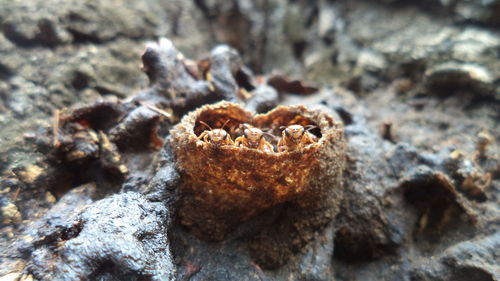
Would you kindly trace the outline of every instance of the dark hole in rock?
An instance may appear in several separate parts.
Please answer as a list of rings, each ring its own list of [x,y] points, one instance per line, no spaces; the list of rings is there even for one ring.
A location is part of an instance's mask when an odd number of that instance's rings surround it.
[[[488,272],[484,269],[482,268],[478,268],[470,266],[466,266],[458,269],[452,274],[451,280],[460,281],[494,281],[495,279],[492,275],[492,274]]]
[[[13,75],[12,71],[6,66],[5,65],[0,63],[0,79],[2,80],[7,79]]]
[[[75,122],[83,122],[88,123],[89,127],[97,131],[101,130],[105,131],[115,124],[117,121],[123,114],[119,106],[113,103],[109,102],[100,102],[87,106],[86,106],[75,109],[66,116],[62,116],[62,124],[66,123]]]
[[[334,257],[337,259],[350,262],[359,261],[369,261],[388,253],[394,252],[395,246],[391,247],[391,245],[383,245],[375,241],[374,237],[370,235],[350,235],[352,234],[348,229],[340,228],[335,232],[334,249]]]
[[[315,127],[309,130],[308,131],[312,134],[318,138],[321,138],[322,134],[321,135],[321,130],[319,128]],[[311,126],[315,126],[317,125],[313,125]]]
[[[409,179],[404,181],[400,186],[404,193],[404,199],[416,207],[418,212],[419,220],[418,230],[441,230],[445,225],[453,220],[460,214],[464,212],[463,208],[457,201],[457,193],[454,187],[448,178],[441,173],[428,171],[415,174]]]
[[[50,192],[58,198],[60,198],[70,190],[74,188],[94,181],[98,181],[103,190],[107,190],[111,192],[116,191],[123,178],[112,173],[104,168],[103,167],[98,159],[93,159],[81,162],[71,163],[65,162],[61,164],[58,160],[54,165],[58,170],[52,177],[46,180],[51,183],[50,185]]]
[[[98,44],[102,43],[102,41],[98,36],[86,33],[73,28],[67,28],[67,30],[73,37],[73,43],[77,44],[81,44],[90,43]]]
[[[61,234],[61,238],[66,241],[74,238],[78,236],[81,231],[83,227],[81,223],[80,222],[78,223],[73,225],[71,228],[63,229]]]
[[[150,149],[153,138],[157,138],[157,129],[159,121],[158,118],[155,118],[150,120],[145,120],[139,123],[141,124],[136,126],[134,130],[124,130],[120,132],[115,133],[112,130],[112,139],[116,144],[121,151],[138,151]]]
[[[334,29],[330,30],[322,37],[322,41],[327,45],[333,45],[331,44],[335,43],[335,38],[336,34]],[[336,61],[336,60],[337,59],[333,60]]]
[[[462,74],[449,74],[449,76],[440,78],[435,80],[428,83],[428,88],[430,92],[437,95],[441,97],[448,97],[455,94],[459,92],[480,92],[481,90],[477,88],[479,87],[473,83],[475,82],[468,81],[464,79]]]
[[[252,91],[256,88],[251,84],[251,77],[243,71],[239,70],[235,75],[235,79],[238,85],[238,86],[243,88],[247,91]]]
[[[438,128],[441,130],[446,130],[450,128],[450,124],[446,122],[442,122],[438,123]]]
[[[77,90],[82,90],[88,87],[89,81],[90,79],[88,75],[79,71],[75,71],[72,78],[71,85]]]
[[[70,21],[77,22],[75,21],[83,22],[87,22],[89,21],[80,14],[75,12],[69,12],[67,19]]]
[[[144,105],[140,105],[134,109],[120,121],[121,122],[109,131],[110,139],[113,142],[117,145],[120,151],[142,151],[154,149],[155,150],[160,149],[163,144],[163,139],[157,134],[162,120],[160,114]]]
[[[293,43],[292,48],[294,56],[299,60],[302,60],[303,54],[307,46],[307,42],[305,41],[300,41]]]
[[[119,280],[128,281],[151,280],[150,276],[142,276],[129,270],[124,270],[124,268],[116,264],[112,260],[107,260],[100,263],[99,267],[89,276],[88,280]]]
[[[47,19],[43,19],[38,22],[39,33],[36,37],[37,41],[46,46],[53,47],[57,45],[57,44],[61,42],[61,38],[59,37],[57,33],[56,28],[53,22]]]
[[[411,61],[406,63],[402,63],[400,67],[400,70],[402,75],[416,80],[420,79],[426,68],[426,64],[424,60],[413,60]]]
[[[335,106],[334,109],[342,120],[345,126],[351,125],[353,122],[353,117],[351,113],[344,108],[339,106]]]

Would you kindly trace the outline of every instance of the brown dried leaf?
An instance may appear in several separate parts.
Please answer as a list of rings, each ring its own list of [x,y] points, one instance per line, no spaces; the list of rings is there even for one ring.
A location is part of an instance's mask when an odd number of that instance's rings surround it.
[[[297,94],[301,94],[305,95],[312,94],[318,91],[318,88],[316,87],[305,85],[302,81],[298,80],[293,80],[291,81],[285,77],[280,75],[275,75],[268,78],[267,84],[273,87],[278,91],[281,92]]]

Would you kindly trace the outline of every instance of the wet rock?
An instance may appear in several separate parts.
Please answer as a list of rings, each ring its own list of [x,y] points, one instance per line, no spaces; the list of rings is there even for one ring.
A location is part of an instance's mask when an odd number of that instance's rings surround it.
[[[4,6],[1,15],[4,20],[2,24],[2,30],[10,40],[21,45],[55,45],[72,42],[92,42],[97,43],[111,40],[122,35],[133,38],[156,35],[160,28],[154,24],[159,24],[160,18],[165,16],[160,4],[153,1],[138,5],[121,5],[116,1],[105,3],[80,3],[66,2],[50,4],[43,1],[34,1],[28,4],[21,2],[10,2]],[[92,21],[93,24],[84,24]]]
[[[255,2],[242,0],[222,1],[195,1],[196,5],[203,14],[205,18],[205,22],[209,27],[209,32],[216,40],[234,47],[239,52],[244,55],[244,62],[254,70],[258,72],[271,69],[273,64],[268,62],[271,60],[276,61],[283,59],[275,55],[285,51],[289,53],[289,50],[277,47],[279,46],[271,42],[271,37],[275,40],[282,40],[283,36],[281,32],[281,21],[282,17],[279,1],[273,1]]]
[[[52,228],[58,226],[62,226],[68,224],[68,221],[72,220],[86,207],[102,196],[103,192],[98,190],[95,183],[89,183],[76,187],[68,192],[53,205],[42,218],[35,222],[33,227],[27,229],[26,234],[33,237],[48,235],[54,231]],[[23,251],[27,251],[27,249],[23,249]]]
[[[174,231],[174,241],[172,245],[174,254],[177,259],[178,269],[178,280],[205,280],[209,279],[220,280],[235,280],[235,279],[248,281],[252,280],[261,280],[267,277],[262,269],[250,261],[240,246],[236,245],[228,241],[220,244],[206,243],[198,239],[194,239],[184,232]]]
[[[466,93],[472,95],[488,95],[493,94],[493,77],[487,69],[478,65],[454,63],[450,62],[434,66],[426,71],[424,77],[426,87],[433,93],[442,96],[448,96],[457,93]]]
[[[172,42],[166,38],[162,38],[158,43],[150,43],[142,56],[143,66],[143,70],[147,74],[150,81],[150,89],[145,91],[134,97],[135,101],[147,100],[154,105],[162,104],[167,107],[171,107],[177,115],[182,115],[187,111],[205,103],[216,101],[218,99],[215,95],[210,95],[212,88],[208,82],[204,80],[197,80],[193,77],[183,61],[184,57],[174,46]]]
[[[177,202],[176,191],[177,186],[180,182],[180,176],[173,164],[164,166],[157,171],[155,175],[151,180],[145,191],[143,191],[148,200],[154,201],[163,202],[169,206]]]
[[[264,85],[260,85],[251,92],[251,97],[245,102],[245,106],[248,110],[259,113],[264,113],[272,109],[278,105],[279,97],[278,92],[274,88]]]
[[[16,19],[12,19],[8,18],[2,25],[2,30],[6,37],[18,44],[31,46],[38,44],[48,46],[53,46],[70,42],[72,38],[71,34],[66,30],[62,28],[51,20],[47,18],[40,18],[37,23],[30,20],[24,19],[24,22],[16,22]]]
[[[145,106],[140,106],[131,111],[119,124],[110,130],[110,136],[112,141],[116,143],[121,150],[137,150],[158,149],[162,146],[163,142],[157,135],[157,132],[160,121],[160,114],[157,113]]]
[[[181,182],[180,174],[175,167],[175,163],[170,146],[167,144],[160,153],[159,160],[157,164],[159,167],[153,177],[145,187],[140,192],[149,199],[148,200],[156,202],[164,202],[168,206],[172,206],[178,202],[178,187]]]
[[[25,204],[20,204],[24,209],[24,217],[32,217],[44,212],[43,216],[31,222],[30,226],[21,228],[16,238],[5,249],[4,256],[9,258],[6,260],[22,261],[22,267],[16,266],[18,272],[22,272],[27,262],[30,258],[32,253],[35,249],[34,240],[37,236],[39,240],[43,236],[48,236],[47,240],[54,238],[54,229],[60,230],[65,225],[87,206],[102,196],[103,192],[98,190],[93,182],[75,188],[65,194],[56,204],[44,205],[36,201],[26,202],[32,205],[37,204],[38,213],[33,213],[25,207]],[[24,199],[18,203],[24,203]],[[9,269],[8,265],[4,270]],[[2,263],[2,267],[7,265]],[[9,268],[13,270],[14,266]]]
[[[103,100],[99,100],[92,104],[88,104],[76,106],[68,110],[62,112],[60,118],[61,126],[71,123],[81,123],[95,130],[106,130],[113,126],[118,120],[122,118],[125,113],[125,107],[121,104]]]
[[[405,200],[416,207],[418,211],[419,220],[418,225],[418,231],[430,230],[431,231],[442,231],[447,228],[450,223],[459,218],[461,214],[465,214],[465,221],[474,224],[477,222],[477,215],[473,210],[470,203],[458,192],[449,178],[440,172],[436,172],[425,166],[420,166],[411,171],[402,181],[400,187],[403,191]]]
[[[238,91],[238,85],[235,77],[242,67],[242,62],[236,50],[228,46],[218,46],[212,50],[210,60],[210,72],[213,79],[213,83],[216,93],[223,99],[230,101],[236,101],[237,99],[235,95]]]
[[[333,231],[333,225],[325,231],[327,235],[319,235],[311,244],[300,258],[298,269],[298,280],[334,280],[334,268],[331,267],[331,258],[333,255],[334,250]]]
[[[190,279],[195,280],[203,280],[209,278],[220,280],[323,280],[332,280],[334,272],[331,266],[331,257],[333,249],[333,224],[329,224],[325,229],[315,234],[309,245],[301,250],[292,249],[292,255],[285,257],[286,261],[283,265],[283,259],[280,265],[272,270],[266,269],[272,264],[266,263],[265,266],[259,264],[248,255],[248,243],[247,238],[251,238],[255,234],[253,230],[265,226],[271,230],[276,224],[282,222],[280,218],[285,218],[278,212],[262,214],[258,219],[251,221],[221,243],[209,243],[198,239],[174,225],[173,234],[173,250],[179,265],[178,276],[180,280]],[[268,245],[267,254],[271,253],[270,247],[274,247],[274,253],[278,255],[290,250],[282,247],[286,243],[270,239]],[[300,220],[302,216],[300,211],[294,212],[295,216],[290,216],[289,219]],[[274,263],[281,257],[274,257]],[[294,233],[292,229],[292,236],[297,238]]]
[[[130,192],[113,196],[96,202],[90,205],[80,213],[74,213],[70,216],[65,217],[58,223],[45,224],[33,238],[31,258],[25,269],[37,279],[42,280],[86,280],[90,279],[111,280],[135,280],[139,279],[158,280],[173,280],[174,268],[169,251],[169,245],[166,235],[166,229],[169,223],[168,210],[160,203],[151,203],[137,193]]]
[[[395,198],[391,199],[390,192],[396,182],[391,176],[392,172],[387,164],[385,155],[387,147],[383,145],[382,140],[379,136],[365,127],[363,117],[357,115],[352,123],[346,127],[346,135],[349,144],[344,193],[344,199],[338,216],[335,221],[335,257],[341,260],[371,260],[393,252],[400,246],[410,230],[412,217],[397,209],[403,208],[403,202]]]
[[[365,2],[360,5],[351,5],[344,3],[338,6],[345,9],[350,9],[344,17],[351,19],[347,27],[349,39],[353,40],[358,49],[357,62],[355,67],[351,68],[357,76],[366,78],[375,71],[383,77],[395,78],[400,77],[409,77],[417,81],[425,80],[425,84],[430,86],[427,77],[432,72],[441,72],[443,80],[435,84],[447,85],[453,89],[441,90],[446,93],[455,90],[479,92],[483,95],[496,97],[497,87],[493,80],[497,75],[498,63],[493,60],[493,50],[499,46],[498,36],[490,30],[476,27],[468,27],[460,29],[446,23],[446,17],[440,17],[433,19],[424,13],[419,12],[417,5],[395,5],[385,8],[372,2]],[[347,46],[338,42],[339,53],[343,51]],[[396,12],[404,17],[392,17],[388,14]],[[349,62],[344,62],[340,67],[349,67]],[[460,6],[465,2],[458,0]],[[435,88],[430,91],[439,92]]]
[[[500,1],[495,0],[485,1],[465,1],[456,1],[457,3],[455,5],[454,10],[457,16],[457,19],[463,21],[470,21],[493,26],[500,26],[500,22],[499,18],[500,12]]]
[[[412,280],[417,280],[421,281],[428,280],[452,280],[471,281],[475,280],[488,281],[499,280],[500,274],[497,262],[499,258],[497,249],[500,245],[500,235],[496,233],[484,237],[463,242],[448,248],[441,254],[435,257],[415,266],[412,270],[411,276]]]
[[[392,149],[388,151],[387,158],[389,164],[392,171],[394,177],[398,178],[402,177],[417,166],[425,166],[437,169],[442,163],[442,158],[436,155],[431,154],[427,153],[423,153],[413,146],[407,143],[397,143]]]

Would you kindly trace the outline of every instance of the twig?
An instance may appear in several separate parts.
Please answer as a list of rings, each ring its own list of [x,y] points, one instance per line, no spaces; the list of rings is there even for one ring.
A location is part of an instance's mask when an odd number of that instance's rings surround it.
[[[59,147],[60,143],[58,133],[59,135],[59,125],[60,115],[60,111],[59,109],[55,109],[53,113],[53,146],[55,147]]]
[[[15,202],[17,199],[19,195],[21,189],[19,186],[15,192],[12,197],[12,201]]]
[[[173,115],[152,105],[144,101],[139,101],[139,104],[143,105],[152,110],[165,116],[166,117],[170,120],[172,120]]]

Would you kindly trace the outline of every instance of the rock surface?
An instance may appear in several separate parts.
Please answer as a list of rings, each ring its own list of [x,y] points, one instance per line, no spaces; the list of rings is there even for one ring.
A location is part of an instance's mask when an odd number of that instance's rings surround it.
[[[29,233],[32,240],[30,245],[26,245],[25,251],[30,252],[30,261],[26,266],[26,273],[31,274],[38,280],[86,280],[95,279],[164,280],[172,279],[175,274],[175,270],[169,248],[169,243],[166,235],[169,222],[169,215],[167,209],[160,203],[151,203],[137,193],[127,192],[98,201],[88,206],[81,213],[76,210],[69,214],[62,214],[60,210],[67,210],[70,198],[62,197],[59,201],[39,223],[40,227],[36,233]]]
[[[49,0],[16,1],[0,0],[0,241],[0,277],[24,280],[391,280],[500,280],[498,251],[500,226],[500,162],[499,158],[500,64],[499,1],[436,0],[418,1],[387,0],[371,1],[200,0],[192,1],[71,1]],[[337,217],[293,249],[272,241],[302,239],[283,227],[271,233],[277,223],[296,220],[298,225],[305,226],[308,216],[283,204],[243,224],[220,243],[201,242],[175,220],[180,178],[168,146],[158,149],[168,137],[172,123],[179,121],[138,102],[145,100],[170,108],[177,119],[197,106],[224,98],[243,103],[247,109],[264,112],[280,104],[303,104],[311,108],[321,108],[344,122],[348,152],[343,201]],[[59,131],[61,143],[76,134],[80,140],[71,142],[64,162],[51,143],[58,138],[37,139],[38,134],[50,136],[57,110],[67,107],[96,109],[96,101],[120,106],[118,119],[99,113],[107,121],[74,124]],[[304,81],[321,89],[316,93],[286,93],[265,82],[277,74]],[[194,78],[192,60],[212,59],[214,75]],[[150,69],[162,59],[166,75],[153,78]],[[176,48],[161,48],[161,43],[150,43],[166,35]],[[274,244],[272,256],[258,256],[259,250]],[[189,100],[190,91],[207,95],[208,99]],[[180,100],[170,97],[170,89],[183,92]],[[141,72],[141,51],[152,50],[142,58],[145,74]],[[212,49],[220,42],[232,46]],[[112,113],[111,107],[102,107],[106,113]]]

